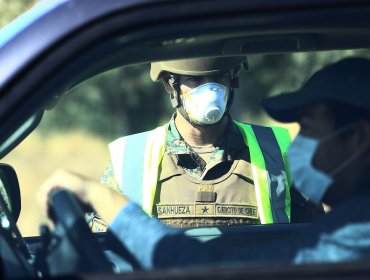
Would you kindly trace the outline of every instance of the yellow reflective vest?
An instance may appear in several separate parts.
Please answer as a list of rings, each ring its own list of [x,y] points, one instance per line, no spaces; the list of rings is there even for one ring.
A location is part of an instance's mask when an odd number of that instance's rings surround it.
[[[290,191],[291,181],[288,171],[288,165],[286,157],[286,152],[291,140],[289,133],[286,129],[278,127],[267,127],[237,122],[235,122],[236,126],[240,129],[245,143],[249,149],[253,176],[260,219],[262,224],[273,223],[288,223],[290,220]],[[166,147],[166,134],[168,130],[168,124],[153,130],[119,138],[109,145],[115,178],[123,193],[132,200],[141,205],[145,212],[151,215],[159,176],[159,169]]]

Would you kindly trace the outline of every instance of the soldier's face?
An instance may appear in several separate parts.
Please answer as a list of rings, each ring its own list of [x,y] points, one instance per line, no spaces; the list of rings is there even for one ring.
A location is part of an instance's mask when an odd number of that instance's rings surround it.
[[[195,76],[187,76],[183,75],[179,77],[180,96],[183,107],[191,120],[195,123],[203,125],[212,125],[218,123],[223,117],[225,113],[229,99],[230,87],[230,74],[221,74],[219,75]]]

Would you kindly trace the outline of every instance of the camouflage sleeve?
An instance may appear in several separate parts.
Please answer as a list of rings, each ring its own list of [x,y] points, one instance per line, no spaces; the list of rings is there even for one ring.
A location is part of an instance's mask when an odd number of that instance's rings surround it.
[[[108,226],[108,225],[100,216],[100,215],[95,212],[90,212],[92,213],[86,213],[86,217],[85,215],[86,220],[89,225],[90,229],[94,232],[103,232],[107,230]],[[111,188],[120,193],[122,193],[121,189],[120,189],[118,184],[115,179],[114,174],[112,161],[109,161],[109,162],[102,176],[101,177],[100,182],[104,185],[109,188]]]
[[[102,184],[110,188],[111,188],[120,193],[122,193],[122,191],[119,186],[115,178],[114,173],[112,161],[109,161],[109,162],[100,180]]]

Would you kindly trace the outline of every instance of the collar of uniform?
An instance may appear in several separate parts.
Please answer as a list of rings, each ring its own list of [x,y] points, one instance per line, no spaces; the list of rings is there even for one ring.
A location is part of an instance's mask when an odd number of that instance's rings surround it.
[[[168,155],[185,154],[189,154],[190,152],[190,148],[181,137],[176,127],[175,123],[175,119],[176,113],[174,113],[171,118],[169,122],[166,143],[166,152]]]
[[[230,116],[227,116],[229,121],[224,135],[218,145],[217,144],[208,163],[206,162],[188,145],[185,142],[181,137],[175,125],[175,113],[170,120],[168,128],[166,153],[169,155],[173,155],[177,156],[177,165],[181,166],[196,176],[203,177],[211,169],[219,163],[226,161],[233,161],[240,151],[246,147],[240,132],[232,120]],[[193,167],[191,167],[186,163],[192,162]]]

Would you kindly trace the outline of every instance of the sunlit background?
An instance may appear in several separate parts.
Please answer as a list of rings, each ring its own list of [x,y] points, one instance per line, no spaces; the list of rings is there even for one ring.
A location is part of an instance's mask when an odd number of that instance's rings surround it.
[[[92,78],[73,89],[62,97],[56,97],[57,104],[50,111],[46,111],[39,127],[32,133],[13,151],[1,161],[11,164],[17,172],[22,196],[22,209],[18,224],[23,235],[28,236],[38,235],[40,224],[47,221],[41,212],[36,200],[37,188],[52,172],[59,168],[69,169],[99,180],[109,159],[107,144],[117,137],[151,129],[167,121],[172,113],[169,98],[160,84],[152,82],[149,78],[149,64],[116,69]],[[280,125],[268,118],[260,108],[261,98],[296,88],[311,74],[323,65],[337,60],[345,56],[356,54],[370,57],[368,50],[354,51],[343,51],[288,55],[252,55],[248,57],[250,71],[242,71],[240,75],[241,85],[236,93],[232,115],[235,119],[252,123]],[[0,28],[39,1],[24,0],[0,0]],[[292,136],[298,132],[298,126],[294,124],[284,125],[289,128]]]

